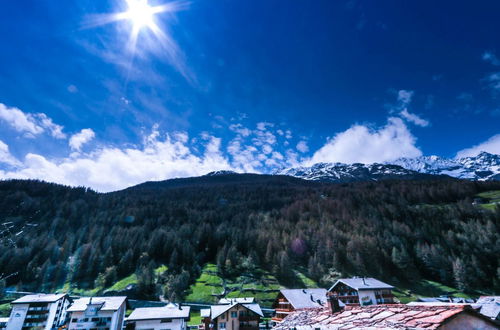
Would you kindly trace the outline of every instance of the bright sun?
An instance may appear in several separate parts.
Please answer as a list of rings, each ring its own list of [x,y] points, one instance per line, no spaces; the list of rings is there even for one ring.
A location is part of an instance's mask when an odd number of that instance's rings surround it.
[[[127,0],[128,10],[123,13],[123,18],[131,21],[136,31],[146,27],[154,29],[156,25],[154,17],[155,14],[160,13],[161,9],[157,7],[153,7],[149,5],[147,0]]]

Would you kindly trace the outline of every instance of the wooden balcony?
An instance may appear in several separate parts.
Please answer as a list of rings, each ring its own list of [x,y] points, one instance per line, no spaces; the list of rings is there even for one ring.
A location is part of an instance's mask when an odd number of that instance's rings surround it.
[[[276,308],[275,311],[277,313],[289,313],[293,312],[293,309],[287,308]]]

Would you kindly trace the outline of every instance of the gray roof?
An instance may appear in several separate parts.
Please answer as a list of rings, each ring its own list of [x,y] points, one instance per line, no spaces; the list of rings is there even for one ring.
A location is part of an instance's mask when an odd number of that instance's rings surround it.
[[[182,306],[180,310],[178,305],[172,303],[162,307],[157,307],[137,308],[133,310],[133,311],[127,319],[127,321],[149,320],[156,319],[185,319],[189,318],[190,314],[190,307],[186,306]]]
[[[62,298],[66,296],[66,294],[35,294],[31,295],[27,295],[20,298],[12,302],[12,304],[20,304],[39,303],[50,303],[55,302]]]
[[[283,295],[290,303],[295,309],[321,307],[326,305],[326,298],[327,290],[320,288],[315,288],[313,289],[285,289],[279,290]]]
[[[500,318],[500,296],[481,296],[476,303],[477,304],[481,305],[480,313],[484,315],[493,319],[495,319]]]
[[[348,278],[340,279],[327,291],[331,291],[338,283],[342,283],[356,290],[362,290],[385,289],[393,289],[394,287],[388,284],[378,280],[374,278],[366,278],[357,277],[353,278]]]
[[[75,300],[74,302],[67,311],[70,312],[76,312],[85,311],[91,299],[92,299],[92,304],[103,304],[100,310],[107,311],[115,311],[119,309],[125,302],[127,298],[126,296],[110,296],[108,297],[85,297]]]
[[[215,305],[211,306],[211,310],[210,314],[212,320],[216,318],[225,312],[231,309],[236,305],[240,305],[248,309],[261,316],[262,318],[263,314],[259,304],[253,303],[255,304],[249,304],[235,303],[233,304]]]
[[[253,297],[245,297],[241,298],[221,298],[218,303],[219,304],[226,304],[243,303],[250,304],[248,303],[253,303],[255,302],[255,298]]]

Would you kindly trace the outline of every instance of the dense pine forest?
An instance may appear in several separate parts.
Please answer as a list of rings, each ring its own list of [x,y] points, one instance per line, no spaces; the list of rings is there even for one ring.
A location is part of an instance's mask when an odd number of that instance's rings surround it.
[[[464,291],[500,292],[500,208],[489,210],[473,205],[474,197],[481,192],[500,189],[500,182],[474,182],[454,180],[360,182],[344,184],[327,184],[280,176],[227,174],[147,183],[118,192],[102,194],[83,188],[72,188],[36,181],[0,181],[0,222],[11,222],[19,229],[26,223],[38,225],[23,228],[23,232],[14,237],[15,244],[4,244],[0,249],[0,273],[17,275],[9,277],[4,285],[26,291],[55,291],[68,282],[75,283],[82,289],[109,284],[134,272],[138,275],[140,291],[146,297],[155,297],[160,293],[169,298],[181,298],[207,262],[215,263],[229,277],[258,267],[271,272],[283,283],[289,282],[290,268],[303,267],[309,277],[325,286],[330,285],[333,277],[341,275],[368,275],[396,284],[428,279],[455,286]],[[161,264],[169,268],[162,276],[161,288],[153,283],[153,272]]]

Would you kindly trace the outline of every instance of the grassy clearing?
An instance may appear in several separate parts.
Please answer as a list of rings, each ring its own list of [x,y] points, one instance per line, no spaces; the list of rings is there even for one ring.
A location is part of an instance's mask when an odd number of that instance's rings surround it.
[[[68,281],[62,287],[57,290],[59,292],[65,292],[70,293],[75,295],[86,296],[94,296],[110,291],[122,291],[126,289],[130,285],[135,285],[139,282],[137,276],[135,273],[119,280],[109,287],[108,288],[100,287],[96,287],[87,290],[79,288],[74,284]],[[168,266],[162,265],[155,269],[155,276],[158,277],[166,271],[168,270]]]
[[[488,200],[488,203],[480,204],[481,207],[488,210],[493,211],[498,207],[500,207],[500,190],[496,190],[494,191],[490,191],[481,193],[476,196]]]
[[[271,306],[278,293],[279,290],[283,288],[274,275],[262,269],[256,269],[250,273],[246,273],[234,278],[228,278],[224,279],[220,276],[216,265],[207,263],[204,267],[200,276],[190,288],[185,299],[187,302],[194,302],[215,303],[217,299],[215,295],[221,295],[224,291],[224,283],[226,290],[226,297],[230,298],[249,297],[255,297],[260,304],[265,307]],[[295,276],[294,282],[297,287],[317,287],[317,283],[306,276],[302,270],[296,270],[292,272]]]
[[[223,290],[223,282],[222,278],[217,275],[217,266],[213,264],[208,264],[203,267],[200,277],[196,281],[190,288],[185,300],[189,302],[201,302],[214,303],[216,299],[213,295],[216,294],[220,294]]]
[[[110,287],[103,291],[121,291],[126,289],[128,285],[133,285],[137,284],[138,280],[136,274],[132,274],[118,281]]]
[[[201,324],[201,318],[200,311],[191,311],[190,316],[190,320],[188,323],[189,326],[196,326],[200,324]]]
[[[471,296],[461,292],[456,289],[452,287],[447,286],[437,282],[426,280],[422,280],[410,288],[396,288],[393,292],[394,296],[402,303],[406,303],[414,301],[421,297],[437,297],[443,295],[448,295],[453,297],[462,298],[472,298]]]
[[[8,317],[10,315],[11,307],[10,303],[5,303],[7,304],[0,304],[0,317]]]

